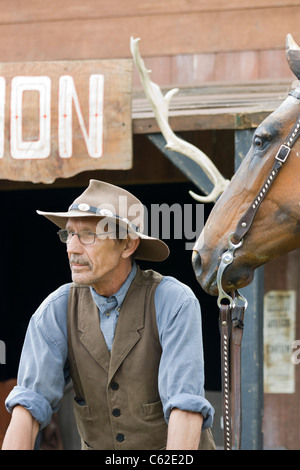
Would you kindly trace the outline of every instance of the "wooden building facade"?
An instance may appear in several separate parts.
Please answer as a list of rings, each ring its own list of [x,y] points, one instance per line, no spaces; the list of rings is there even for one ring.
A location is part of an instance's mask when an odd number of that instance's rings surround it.
[[[141,38],[140,51],[151,72],[151,79],[165,90],[178,86],[181,90],[171,103],[170,122],[172,129],[205,152],[214,162],[225,177],[231,178],[237,166],[237,135],[245,130],[250,134],[257,125],[284,100],[295,79],[289,70],[285,57],[285,37],[290,32],[299,43],[300,0],[171,0],[167,1],[77,0],[15,0],[8,2],[0,1],[1,10],[0,37],[0,63],[4,71],[12,64],[45,64],[45,70],[50,62],[65,62],[68,74],[68,62],[76,61],[84,69],[87,61],[127,61],[131,59],[130,37]],[[57,173],[51,182],[35,182],[23,178],[20,163],[14,178],[0,176],[0,202],[3,228],[0,235],[3,252],[1,276],[1,317],[0,338],[6,345],[6,364],[0,364],[0,381],[15,379],[22,342],[29,319],[44,297],[61,283],[70,281],[63,247],[53,241],[56,232],[50,232],[49,224],[35,216],[35,210],[61,210],[67,207],[92,177],[127,187],[147,205],[167,203],[192,204],[188,189],[200,189],[154,145],[151,136],[160,132],[141,87],[137,71],[133,67],[130,99],[131,127],[131,147],[123,148],[123,155],[130,152],[131,165],[82,167],[68,176]],[[265,376],[273,385],[265,382],[264,399],[257,413],[261,415],[264,448],[300,449],[300,432],[298,426],[300,411],[300,366],[283,364],[281,368],[265,362]],[[171,258],[162,266],[153,266],[163,273],[170,273],[192,287],[199,299],[202,307],[206,368],[206,389],[217,410],[215,425],[218,445],[220,430],[219,394],[220,390],[217,300],[204,294],[196,282],[191,265],[191,252],[185,251],[182,240],[165,240],[171,244]],[[292,325],[293,340],[300,338],[300,255],[299,250],[265,266],[263,276],[264,284],[262,298],[266,313],[272,315],[272,295],[286,297]],[[280,387],[280,374],[286,365],[286,391]],[[272,331],[265,324],[265,343],[272,340]],[[207,204],[205,211],[207,217],[212,206]],[[11,130],[4,129],[9,140]],[[259,446],[256,441],[251,448]]]

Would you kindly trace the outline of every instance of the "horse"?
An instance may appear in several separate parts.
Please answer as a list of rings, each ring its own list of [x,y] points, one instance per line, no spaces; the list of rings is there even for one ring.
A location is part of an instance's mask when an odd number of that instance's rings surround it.
[[[240,359],[244,311],[247,307],[247,300],[237,291],[252,282],[255,270],[260,266],[300,246],[300,179],[298,170],[300,155],[300,84],[295,88],[277,110],[265,119],[255,132],[252,145],[239,169],[231,181],[225,180],[205,154],[176,136],[169,125],[168,116],[170,101],[177,89],[170,90],[164,97],[158,86],[151,81],[147,70],[139,54],[137,45],[139,40],[131,39],[131,48],[146,95],[150,103],[160,129],[167,143],[165,148],[178,152],[195,161],[202,169],[215,187],[208,196],[199,196],[190,191],[191,196],[199,202],[216,202],[193,250],[192,263],[198,282],[208,294],[219,295],[221,345],[222,395],[224,433],[224,449],[231,449],[233,441],[238,450],[241,440],[241,363]],[[290,35],[287,35],[287,59],[293,73],[300,79],[300,49]]]
[[[198,282],[209,295],[218,295],[220,288],[217,281],[219,266],[223,256],[225,262],[229,252],[231,259],[222,274],[221,289],[228,293],[249,285],[252,281],[257,268],[280,256],[300,247],[300,139],[297,139],[300,125],[300,81],[298,84],[276,110],[265,119],[255,131],[251,147],[238,170],[214,206],[194,247],[192,258],[192,264]],[[289,34],[286,39],[286,57],[293,74],[300,80],[300,48]],[[276,166],[276,176],[271,173],[275,162]],[[249,211],[254,213],[250,218]]]

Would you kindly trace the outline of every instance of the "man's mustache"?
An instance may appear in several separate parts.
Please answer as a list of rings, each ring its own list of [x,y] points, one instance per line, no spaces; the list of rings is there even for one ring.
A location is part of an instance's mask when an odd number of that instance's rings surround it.
[[[70,267],[73,264],[85,265],[90,266],[90,262],[82,258],[75,255],[71,255],[70,260],[69,258]]]

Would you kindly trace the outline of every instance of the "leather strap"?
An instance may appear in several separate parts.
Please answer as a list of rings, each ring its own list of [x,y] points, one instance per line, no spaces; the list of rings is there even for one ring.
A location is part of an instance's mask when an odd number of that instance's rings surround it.
[[[234,232],[231,239],[232,239],[233,243],[238,243],[244,238],[246,234],[249,230],[253,222],[255,216],[261,204],[270,188],[272,183],[278,174],[281,166],[277,161],[274,164],[272,169],[256,196],[245,213],[241,218],[238,223]]]
[[[232,446],[231,421],[231,412],[230,389],[230,336],[231,326],[230,309],[229,305],[222,305],[220,307],[220,317],[219,317],[221,337],[221,366],[222,388],[222,408],[223,412],[224,448],[226,450],[230,450]]]
[[[231,309],[229,305],[220,305],[220,317],[219,317],[221,337],[221,355],[222,359],[221,364],[222,374],[222,397],[224,440],[224,449],[230,451],[233,447],[239,451],[241,443],[241,419],[242,415],[241,410],[241,347],[244,324],[244,307],[235,306]]]
[[[232,397],[232,408],[234,411],[233,427],[234,431],[234,447],[239,451],[241,443],[242,419],[241,378],[241,347],[244,325],[244,314],[245,308],[236,306],[232,308],[232,316],[231,349],[231,388],[233,392]]]
[[[244,237],[249,230],[253,222],[255,216],[261,204],[278,174],[283,165],[286,161],[290,153],[292,147],[300,135],[300,118],[298,118],[296,123],[283,143],[275,156],[275,160],[271,170],[248,209],[239,221],[235,230],[232,236],[232,241],[235,243],[239,243]]]

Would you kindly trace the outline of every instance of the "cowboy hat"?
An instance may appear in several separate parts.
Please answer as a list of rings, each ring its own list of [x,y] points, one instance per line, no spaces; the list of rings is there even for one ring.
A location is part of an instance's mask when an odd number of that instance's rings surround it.
[[[37,210],[38,215],[43,215],[59,227],[64,229],[69,218],[74,217],[84,217],[91,216],[104,218],[108,220],[117,220],[119,225],[127,228],[129,232],[140,238],[140,243],[135,253],[135,257],[141,260],[156,261],[162,261],[169,256],[169,248],[164,242],[156,238],[148,236],[143,233],[144,206],[137,198],[127,191],[114,185],[104,182],[92,179],[87,188],[79,197],[74,200],[67,212],[45,212]]]

